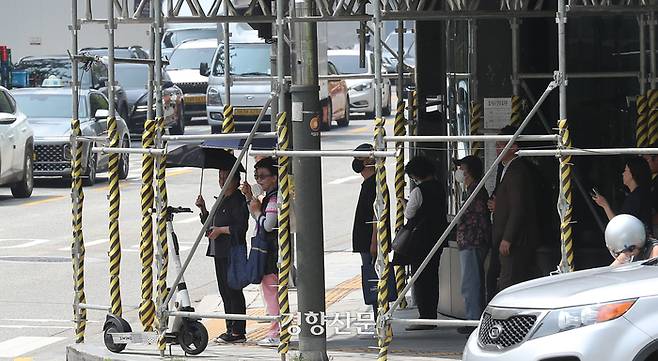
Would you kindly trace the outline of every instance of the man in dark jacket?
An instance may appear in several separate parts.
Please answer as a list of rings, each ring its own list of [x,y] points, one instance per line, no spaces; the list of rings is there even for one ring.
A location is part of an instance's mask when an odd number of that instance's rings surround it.
[[[367,275],[375,275],[374,263],[377,253],[377,245],[375,227],[374,203],[376,198],[376,187],[374,161],[372,158],[355,158],[352,163],[353,171],[361,175],[363,179],[356,209],[352,233],[352,238],[353,252],[361,254],[362,263],[362,277],[367,277]],[[373,145],[365,143],[358,146],[355,151],[369,151],[373,150]],[[363,289],[365,302],[365,297],[371,290],[370,286]],[[377,301],[372,304],[374,314],[377,315]],[[366,286],[370,284],[367,280],[364,284]]]
[[[219,186],[225,189],[225,197],[222,203],[218,208],[214,215],[212,224],[207,233],[209,244],[206,255],[214,258],[216,276],[219,290],[224,306],[225,314],[246,314],[246,308],[244,295],[241,289],[233,289],[229,287],[227,278],[228,272],[230,245],[237,243],[246,243],[246,232],[248,228],[248,212],[244,195],[238,189],[240,182],[240,173],[236,172],[232,180],[227,179],[230,172],[229,170],[219,170]],[[226,320],[226,332],[218,336],[214,341],[220,343],[240,343],[246,341],[245,321],[235,320]],[[199,195],[195,203],[200,209],[201,222],[205,222],[209,214],[203,197]]]
[[[504,167],[501,173],[501,180],[496,190],[495,199],[489,204],[493,214],[493,245],[499,249],[500,265],[500,273],[498,285],[498,289],[501,290],[517,283],[530,279],[535,275],[534,264],[537,242],[539,238],[532,182],[532,174],[526,163],[517,159],[516,153],[519,149],[517,144],[513,144],[503,157],[502,162]],[[508,126],[502,129],[500,133],[506,135],[514,134],[516,128]],[[499,155],[507,142],[496,142],[496,150]]]

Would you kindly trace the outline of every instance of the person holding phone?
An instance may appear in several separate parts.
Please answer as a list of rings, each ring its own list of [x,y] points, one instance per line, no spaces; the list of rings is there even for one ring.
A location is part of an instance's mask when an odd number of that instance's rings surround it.
[[[648,231],[652,234],[651,209],[651,198],[650,194],[651,180],[651,174],[649,166],[645,159],[639,156],[634,156],[627,158],[622,176],[623,184],[630,192],[624,200],[618,213],[614,211],[605,197],[600,194],[596,189],[592,189],[592,198],[594,202],[604,210],[609,220],[613,218],[618,214],[629,214],[634,216],[642,221]]]

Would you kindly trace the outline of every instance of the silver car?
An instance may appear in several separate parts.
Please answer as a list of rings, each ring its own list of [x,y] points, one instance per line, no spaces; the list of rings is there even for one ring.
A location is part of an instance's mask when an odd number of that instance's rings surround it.
[[[72,108],[72,96],[70,88],[24,88],[13,90],[12,94],[21,110],[26,114],[29,123],[34,131],[34,150],[36,157],[34,163],[34,176],[54,176],[66,178],[71,178],[71,154],[70,143]],[[86,89],[80,91],[79,116],[82,135],[108,137],[108,124],[107,120],[109,103],[106,97],[99,91]],[[83,150],[83,172],[85,185],[93,185],[96,181],[96,173],[107,170],[109,158],[107,154],[96,154],[91,152],[91,146],[108,146],[108,141],[97,143],[85,142]],[[121,147],[130,147],[128,128],[122,117],[116,116],[117,125]],[[129,166],[128,154],[123,153],[120,158],[119,165],[119,177],[124,179],[128,176]]]
[[[605,267],[537,279],[519,284],[504,290],[495,297],[485,309],[478,328],[471,335],[464,350],[463,361],[504,360],[523,361],[646,361],[658,359],[658,299],[658,258],[643,262],[637,262],[618,267]]]

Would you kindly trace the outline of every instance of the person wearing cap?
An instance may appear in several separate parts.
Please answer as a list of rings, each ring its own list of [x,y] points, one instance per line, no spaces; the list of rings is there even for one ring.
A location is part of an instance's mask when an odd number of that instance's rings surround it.
[[[484,260],[491,237],[491,228],[490,213],[487,206],[489,194],[483,186],[460,219],[456,229],[456,239],[459,251],[461,270],[461,292],[465,302],[465,319],[476,320],[480,318],[484,304]],[[476,157],[471,155],[455,161],[457,168],[455,172],[455,180],[463,185],[467,197],[470,197],[482,177],[483,171],[482,161]],[[458,331],[465,334],[473,331],[476,327],[460,327]]]
[[[493,219],[492,230],[494,251],[498,249],[500,264],[500,271],[498,279],[498,291],[513,285],[531,279],[536,275],[535,258],[537,244],[540,238],[534,192],[532,172],[526,162],[518,159],[516,153],[520,148],[515,142],[502,157],[503,168],[500,181],[496,189],[495,198],[489,201],[489,208],[493,213]],[[513,135],[518,128],[512,126],[507,126],[500,130],[500,135]],[[499,156],[508,142],[499,140],[496,144],[496,151]]]
[[[245,172],[241,165],[239,171],[235,173],[232,179],[228,179],[230,170],[220,168],[218,178],[219,186],[224,189],[224,199],[213,216],[213,221],[206,234],[209,240],[206,255],[214,258],[215,272],[219,291],[223,302],[225,314],[246,314],[245,298],[242,289],[232,289],[228,284],[229,251],[232,244],[241,243],[246,245],[246,234],[248,227],[249,214],[247,208],[245,196],[238,189],[241,179],[240,172]],[[246,341],[246,321],[240,320],[230,320],[226,319],[226,332],[221,334],[214,340],[218,343],[241,343]],[[200,210],[201,223],[205,223],[209,215],[203,196],[199,194],[195,204]]]
[[[367,274],[376,274],[374,268],[374,264],[377,254],[377,237],[375,220],[374,205],[376,197],[376,185],[375,176],[374,159],[369,157],[359,157],[352,160],[352,170],[356,173],[361,175],[363,179],[355,212],[354,221],[352,231],[352,252],[360,254],[362,262],[362,277],[366,277]],[[374,149],[371,144],[365,143],[358,146],[354,151],[371,151]],[[366,281],[363,293],[365,303],[367,294],[370,290]],[[377,304],[375,301],[372,306],[375,317],[377,313]]]

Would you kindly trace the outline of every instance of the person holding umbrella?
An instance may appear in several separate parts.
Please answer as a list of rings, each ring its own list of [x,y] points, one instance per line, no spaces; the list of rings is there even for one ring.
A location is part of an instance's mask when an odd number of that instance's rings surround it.
[[[248,227],[249,214],[246,203],[246,198],[238,189],[241,182],[240,172],[246,172],[241,164],[232,179],[228,179],[231,163],[228,169],[219,169],[218,183],[220,187],[224,189],[225,198],[218,208],[213,217],[212,226],[206,231],[209,243],[206,255],[214,258],[215,269],[218,287],[224,306],[225,314],[246,314],[245,298],[242,289],[231,289],[228,282],[229,253],[231,245],[238,243],[246,244],[246,234]],[[214,341],[218,343],[242,343],[246,341],[246,320],[226,320],[226,332],[218,336]],[[210,215],[202,195],[198,195],[195,205],[200,209],[201,222],[204,223]]]

